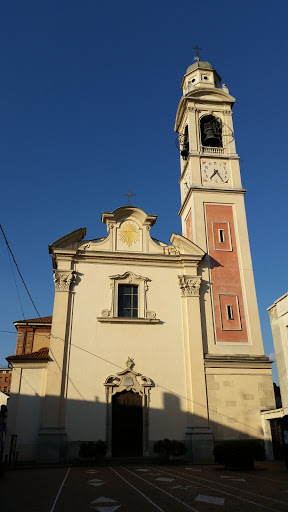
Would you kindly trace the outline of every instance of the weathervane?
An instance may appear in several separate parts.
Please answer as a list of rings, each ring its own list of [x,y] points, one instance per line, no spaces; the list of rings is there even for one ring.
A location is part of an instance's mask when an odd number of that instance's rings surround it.
[[[131,192],[128,188],[128,193],[124,194],[121,195],[128,196],[127,205],[131,206],[131,197],[133,196],[135,197],[136,195],[132,193]]]
[[[194,61],[195,60],[199,61],[200,59],[200,51],[202,51],[202,48],[198,47],[197,43],[196,46],[192,49],[195,50],[196,54],[196,56],[194,57]]]

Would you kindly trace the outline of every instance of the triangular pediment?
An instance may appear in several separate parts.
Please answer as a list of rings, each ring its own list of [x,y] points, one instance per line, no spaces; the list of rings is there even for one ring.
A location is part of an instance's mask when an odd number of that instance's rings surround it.
[[[191,241],[180,234],[172,233],[171,238],[170,236],[170,241],[176,250],[181,254],[183,254],[192,255],[198,259],[202,259],[205,255],[206,253],[201,248]]]
[[[82,241],[86,234],[86,228],[81,228],[69,233],[62,237],[58,239],[48,246],[49,248],[49,253],[52,253],[54,249],[73,249],[77,248],[77,244],[81,241]]]

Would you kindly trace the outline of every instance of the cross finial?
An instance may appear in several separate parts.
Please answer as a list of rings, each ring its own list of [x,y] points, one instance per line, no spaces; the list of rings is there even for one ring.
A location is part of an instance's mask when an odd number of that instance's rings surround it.
[[[135,197],[136,195],[132,193],[131,192],[128,188],[128,193],[122,195],[127,196],[128,196],[127,203],[127,205],[131,205],[131,197],[133,196]]]
[[[202,51],[202,48],[198,47],[197,43],[196,46],[192,49],[195,50],[196,54],[195,58],[194,56],[194,60],[200,61],[198,60],[200,60],[199,56],[200,58],[200,51]]]
[[[132,357],[131,359],[128,355],[128,359],[125,364],[126,364],[126,367],[131,370],[132,370],[135,365],[134,360]]]

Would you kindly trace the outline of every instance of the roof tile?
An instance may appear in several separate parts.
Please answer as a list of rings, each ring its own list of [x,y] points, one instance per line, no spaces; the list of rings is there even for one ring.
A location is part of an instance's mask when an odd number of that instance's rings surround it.
[[[24,323],[22,324],[29,323],[42,323],[46,324],[47,323],[52,323],[52,316],[48,316],[44,317],[41,317],[39,318],[19,320],[13,323]]]
[[[14,355],[6,357],[6,360],[9,362],[13,361],[32,360],[43,360],[48,359],[49,353],[49,348],[45,347],[36,352],[29,353],[17,355]]]

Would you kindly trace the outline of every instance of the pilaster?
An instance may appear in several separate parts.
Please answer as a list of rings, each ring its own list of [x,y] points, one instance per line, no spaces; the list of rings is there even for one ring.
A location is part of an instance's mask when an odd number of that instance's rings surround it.
[[[46,392],[43,404],[40,433],[40,459],[44,461],[60,461],[66,438],[65,423],[65,392],[67,380],[67,364],[70,332],[71,314],[73,307],[73,293],[71,293],[71,288],[75,280],[75,272],[66,268],[54,270],[55,295],[52,328],[50,338],[50,349],[49,353],[50,361],[47,375]]]
[[[212,433],[209,427],[205,376],[202,337],[202,333],[199,296],[201,281],[201,277],[196,275],[185,275],[183,274],[178,276],[179,284],[181,290],[185,355],[186,386],[187,404],[187,429],[186,436],[188,449],[188,453],[194,462],[200,461],[213,462],[213,442]]]

